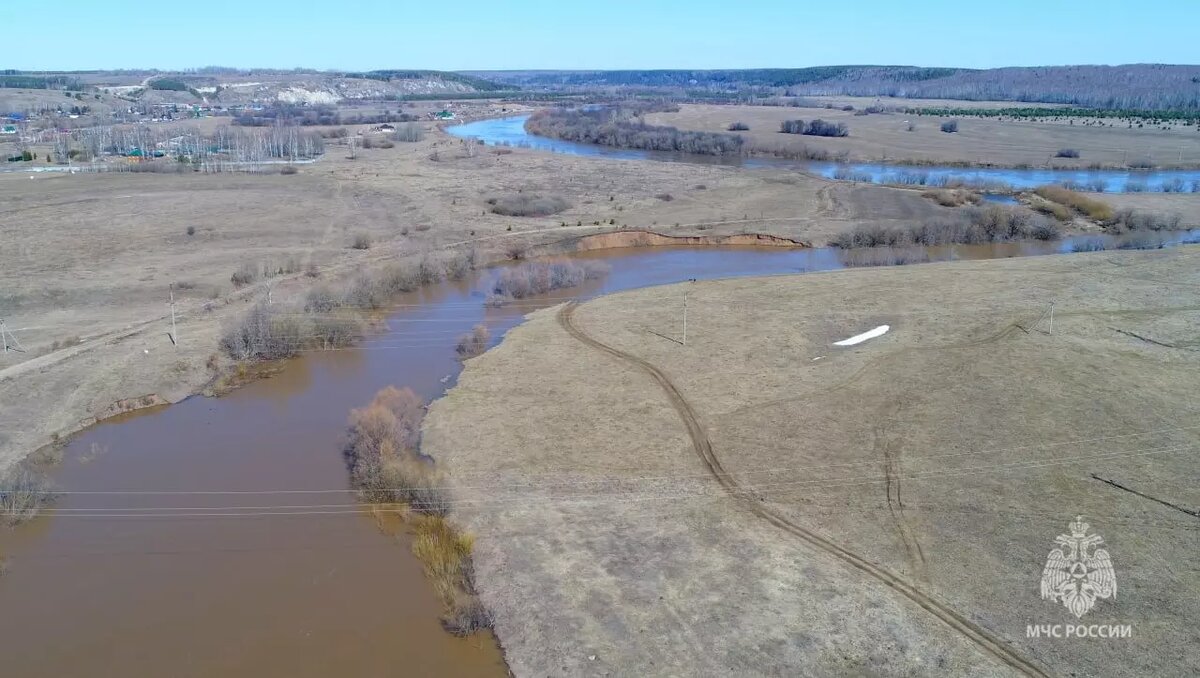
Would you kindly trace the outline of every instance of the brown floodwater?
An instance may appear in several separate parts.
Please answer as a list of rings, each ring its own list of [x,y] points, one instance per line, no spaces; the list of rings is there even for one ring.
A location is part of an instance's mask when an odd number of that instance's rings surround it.
[[[587,253],[586,258],[607,260],[612,271],[602,280],[497,309],[486,308],[478,288],[488,272],[471,281],[448,283],[396,299],[385,329],[353,349],[306,353],[277,374],[219,398],[192,397],[178,404],[107,420],[72,438],[52,478],[64,493],[49,514],[17,529],[0,531],[0,553],[11,565],[0,581],[0,676],[369,676],[402,675],[503,676],[507,671],[496,641],[488,634],[458,639],[440,629],[439,603],[410,550],[409,536],[382,527],[354,501],[341,453],[346,415],[386,385],[408,386],[430,399],[449,388],[460,368],[452,352],[456,337],[481,322],[490,326],[494,343],[527,312],[568,298],[691,279],[825,270],[841,266],[837,251],[818,249],[668,247]],[[1062,251],[1063,243],[936,250],[936,257],[986,258]]]

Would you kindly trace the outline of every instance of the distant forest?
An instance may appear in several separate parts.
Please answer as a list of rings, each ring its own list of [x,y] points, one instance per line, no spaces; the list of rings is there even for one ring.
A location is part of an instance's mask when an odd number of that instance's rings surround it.
[[[606,86],[670,89],[734,96],[759,94],[886,96],[906,98],[937,98],[973,101],[993,100],[1068,104],[1087,108],[1191,111],[1200,110],[1200,66],[1148,64],[1112,66],[1013,67],[981,70],[900,66],[828,66],[793,69],[591,71],[478,71],[470,74],[505,83],[556,90],[578,90]]]

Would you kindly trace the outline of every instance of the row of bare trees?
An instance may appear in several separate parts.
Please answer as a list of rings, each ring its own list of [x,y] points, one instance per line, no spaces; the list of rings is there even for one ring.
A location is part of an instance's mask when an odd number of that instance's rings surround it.
[[[293,126],[278,125],[266,128],[246,129],[219,126],[211,134],[204,134],[195,126],[140,126],[98,126],[59,134],[54,141],[54,153],[60,163],[77,156],[94,159],[110,156],[138,156],[145,158],[159,156],[171,161],[190,164],[201,171],[218,171],[262,163],[282,161],[294,162],[314,159],[324,152],[324,142],[319,134],[305,132]]]

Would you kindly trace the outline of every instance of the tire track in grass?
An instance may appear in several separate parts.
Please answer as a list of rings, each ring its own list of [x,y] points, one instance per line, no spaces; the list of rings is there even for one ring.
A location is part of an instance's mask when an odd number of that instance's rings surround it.
[[[742,487],[735,478],[724,469],[691,406],[666,374],[647,361],[598,341],[587,334],[575,324],[573,315],[579,304],[571,301],[558,311],[557,320],[566,332],[584,344],[631,365],[648,374],[664,391],[686,428],[695,452],[709,472],[728,494],[745,505],[754,515],[802,540],[811,546],[834,556],[851,567],[883,583],[930,613],[975,644],[980,650],[1027,676],[1048,677],[1048,673],[1032,662],[1019,655],[1003,641],[939,600],[925,593],[899,576],[826,538],[791,521],[781,514],[764,505],[761,499]]]

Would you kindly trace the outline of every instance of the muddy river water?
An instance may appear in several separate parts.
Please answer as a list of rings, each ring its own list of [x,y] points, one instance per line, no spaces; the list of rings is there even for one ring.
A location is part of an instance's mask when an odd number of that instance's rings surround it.
[[[481,321],[489,326],[495,343],[529,311],[575,297],[700,278],[792,273],[840,268],[841,253],[827,249],[665,247],[591,252],[585,257],[605,260],[612,268],[603,280],[497,309],[485,307],[478,287],[491,272],[396,299],[385,329],[355,348],[304,354],[276,375],[219,398],[192,397],[178,404],[102,422],[72,439],[52,477],[64,494],[51,513],[15,530],[0,530],[0,552],[11,564],[0,582],[0,676],[369,676],[402,675],[505,676],[500,649],[489,635],[460,639],[441,631],[438,603],[409,547],[408,536],[391,521],[380,522],[357,506],[340,453],[347,413],[387,385],[407,386],[432,399],[452,385],[460,367],[454,358],[454,339]],[[1042,254],[1070,250],[1071,241],[937,249],[934,258],[985,258]]]

